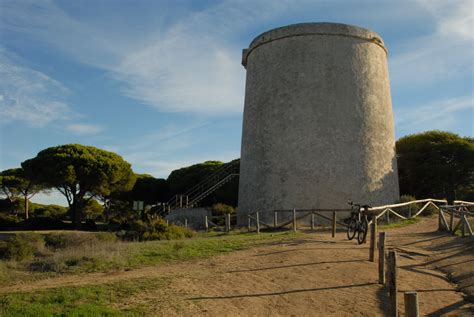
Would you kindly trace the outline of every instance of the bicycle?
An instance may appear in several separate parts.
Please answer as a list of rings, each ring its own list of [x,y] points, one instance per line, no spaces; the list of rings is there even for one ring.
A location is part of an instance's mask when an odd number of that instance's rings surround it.
[[[369,205],[364,205],[354,204],[351,200],[347,203],[351,205],[351,217],[348,224],[347,231],[347,236],[349,240],[353,240],[357,232],[357,238],[358,244],[363,244],[366,240],[367,233],[368,229],[368,225],[367,212],[370,207]],[[363,208],[363,210],[360,209]]]

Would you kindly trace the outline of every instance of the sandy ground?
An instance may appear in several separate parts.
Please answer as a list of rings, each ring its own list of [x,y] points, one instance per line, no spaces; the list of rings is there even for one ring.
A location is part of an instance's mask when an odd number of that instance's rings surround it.
[[[133,296],[118,306],[122,308],[139,303],[152,307],[153,315],[180,316],[200,315],[209,316],[375,316],[386,315],[388,300],[386,288],[378,284],[377,262],[368,262],[368,244],[360,246],[346,239],[344,231],[332,239],[329,232],[308,233],[286,244],[269,244],[208,259],[179,264],[156,266],[121,272],[76,275],[5,287],[0,292],[29,291],[52,287],[103,283],[143,277],[165,277],[171,281],[166,287]],[[403,291],[418,291],[421,315],[474,316],[474,305],[466,301],[467,296],[461,291],[472,292],[474,287],[474,240],[467,238],[463,239],[436,232],[438,219],[425,219],[419,223],[406,227],[387,230],[387,247],[397,249],[399,272],[399,311],[404,315]]]

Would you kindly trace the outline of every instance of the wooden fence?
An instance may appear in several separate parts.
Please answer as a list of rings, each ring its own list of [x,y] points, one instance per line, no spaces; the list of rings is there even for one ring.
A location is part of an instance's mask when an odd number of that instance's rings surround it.
[[[318,217],[330,222],[332,229],[332,236],[335,237],[337,224],[345,227],[348,225],[338,220],[337,214],[342,213],[347,215],[352,209],[313,209],[300,209],[284,210],[258,211],[253,213],[247,214],[249,232],[253,226],[258,234],[262,226],[266,228],[275,230],[277,229],[281,229],[289,225],[291,225],[293,231],[297,232],[298,226],[298,221],[310,217],[310,224],[311,230],[315,230],[316,218]],[[262,221],[262,215],[267,215],[270,214],[273,221],[269,223]],[[280,221],[280,215],[285,215],[285,221]],[[292,217],[287,217],[289,213]],[[325,213],[329,213],[331,215],[323,214]]]
[[[455,234],[460,229],[462,237],[465,237],[466,235],[473,236],[473,231],[470,223],[467,217],[474,217],[474,212],[470,212],[468,208],[473,208],[474,204],[469,202],[462,202],[461,204],[453,205],[446,205],[440,206],[439,217],[439,231],[446,231]],[[448,217],[449,215],[449,222],[447,221]]]
[[[297,231],[301,226],[301,220],[309,218],[310,230],[316,230],[316,219],[320,218],[330,223],[332,235],[332,237],[336,237],[337,226],[347,227],[347,224],[341,219],[349,217],[350,208],[342,209],[327,209],[316,208],[312,209],[271,210],[263,211],[258,211],[244,215],[232,215],[228,214],[215,217],[205,216],[204,222],[206,232],[211,229],[221,231],[230,232],[232,228],[231,223],[237,224],[236,217],[246,217],[247,221],[246,225],[249,232],[252,231],[259,233],[261,228],[275,230],[290,226],[293,231]],[[372,207],[367,210],[370,217],[369,226],[372,226],[371,231],[376,230],[377,223],[383,220],[387,223],[390,223],[392,217],[397,218],[402,220],[413,219],[425,212],[435,209],[439,216],[439,230],[452,232],[454,234],[460,229],[462,236],[468,235],[473,236],[472,226],[467,218],[474,216],[474,213],[468,210],[474,207],[474,202],[459,201],[455,201],[453,206],[446,205],[446,200],[432,199],[424,199],[395,204]],[[376,238],[371,238],[371,246],[376,244]],[[268,221],[262,221],[263,217]]]
[[[298,228],[298,221],[311,216],[310,222],[311,229],[315,230],[315,218],[319,217],[331,222],[333,237],[336,234],[337,224],[347,228],[347,224],[341,221],[341,214],[347,216],[351,209],[315,209],[302,209],[282,210],[260,211],[254,212],[247,215],[249,227],[254,227],[257,232],[262,227],[274,229],[280,229],[289,225],[295,230]],[[446,206],[446,200],[433,199],[429,198],[428,199],[418,200],[395,204],[372,207],[367,210],[372,219],[368,222],[370,226],[374,221],[374,219],[378,222],[383,215],[386,223],[390,223],[392,217],[398,218],[404,220],[416,218],[421,214],[428,211],[430,206],[440,213],[440,220],[446,212],[446,208],[450,208],[454,210],[454,217],[460,218],[463,221],[464,225],[455,229],[466,227],[465,231],[471,233],[471,227],[465,217],[473,214],[466,210],[470,206],[474,206],[473,202],[455,201],[455,206]],[[279,215],[292,213],[293,217],[289,220],[283,222],[279,222]],[[271,213],[273,220],[271,224],[262,220],[262,215],[267,215]]]

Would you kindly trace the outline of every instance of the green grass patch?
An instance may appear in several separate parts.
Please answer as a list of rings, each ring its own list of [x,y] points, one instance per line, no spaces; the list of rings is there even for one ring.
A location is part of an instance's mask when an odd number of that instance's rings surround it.
[[[37,280],[62,274],[69,274],[89,272],[103,272],[116,270],[137,268],[141,266],[186,261],[208,257],[224,253],[247,248],[262,243],[287,240],[300,235],[290,232],[262,233],[258,235],[254,233],[233,233],[229,234],[215,233],[198,234],[195,238],[179,240],[136,242],[124,242],[117,240],[111,241],[94,239],[92,244],[88,239],[82,244],[74,243],[82,239],[76,238],[72,247],[64,247],[71,242],[64,243],[63,234],[47,241],[50,248],[38,253],[31,260],[30,258],[20,261],[0,261],[0,285],[12,284],[22,281]],[[70,237],[76,237],[72,233]]]
[[[123,303],[128,299],[136,295],[147,291],[151,291],[164,286],[168,281],[164,279],[152,278],[141,278],[136,279],[106,284],[47,289],[31,292],[22,292],[0,295],[0,315],[3,316],[142,316],[146,314],[146,309],[143,305],[137,304],[123,307]]]
[[[31,292],[18,292],[0,295],[0,316],[143,316],[151,313],[146,301],[129,301],[132,297],[139,298],[139,294],[154,291],[170,282],[168,279],[146,278],[137,279],[105,284],[36,290]],[[276,233],[263,233],[259,235],[252,233],[223,234],[219,233],[200,234],[192,239],[172,241],[156,241],[127,243],[116,241],[121,247],[113,258],[96,258],[93,270],[102,271],[118,268],[123,269],[158,264],[186,261],[208,257],[264,244],[285,241],[301,235],[300,233],[286,232],[278,232]],[[0,275],[9,276],[7,261],[0,266]],[[92,270],[87,265],[79,266],[75,272]],[[37,273],[29,275],[42,276],[51,276],[46,273]],[[94,258],[93,253],[88,256]]]
[[[220,234],[210,233],[208,237],[207,234],[193,239],[174,241],[159,241],[147,242],[131,249],[131,254],[128,260],[128,265],[133,266],[163,263],[181,261],[204,258],[228,252],[245,249],[263,243],[277,241],[282,241],[299,235],[298,233],[288,232],[278,232],[276,233],[262,233],[258,235],[251,233],[229,234]]]
[[[393,222],[388,224],[381,225],[377,226],[381,229],[386,229],[402,227],[414,224],[420,221],[420,218],[413,218],[409,219],[403,220]]]

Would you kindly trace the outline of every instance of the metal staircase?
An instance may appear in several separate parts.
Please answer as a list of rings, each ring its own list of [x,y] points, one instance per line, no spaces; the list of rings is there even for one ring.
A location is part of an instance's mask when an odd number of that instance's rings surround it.
[[[187,191],[183,194],[175,194],[167,203],[168,207],[168,211],[179,208],[187,208],[192,207],[228,182],[234,177],[239,175],[239,167],[238,160],[235,160],[229,163],[224,164],[210,175]]]

